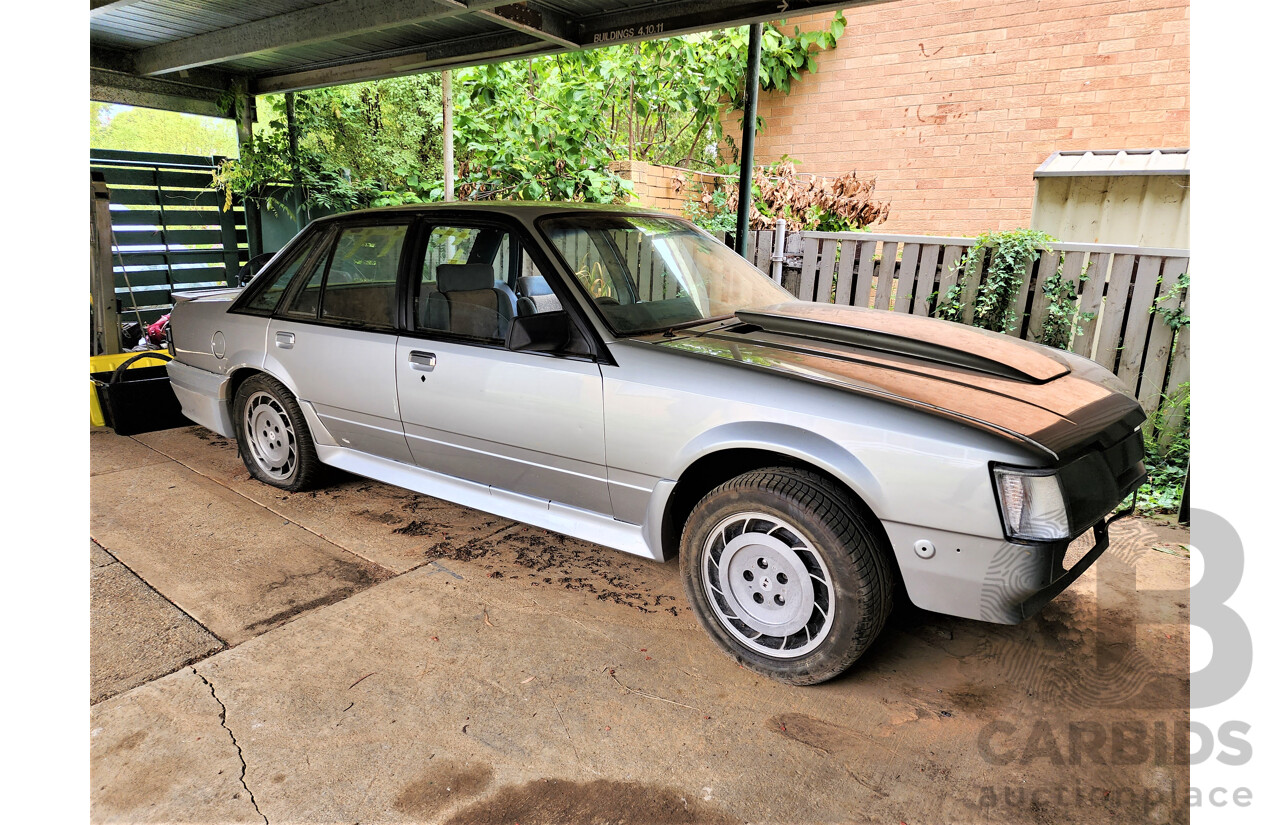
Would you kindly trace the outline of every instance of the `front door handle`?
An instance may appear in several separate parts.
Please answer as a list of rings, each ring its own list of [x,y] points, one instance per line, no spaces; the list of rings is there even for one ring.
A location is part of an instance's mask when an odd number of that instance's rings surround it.
[[[434,369],[437,362],[436,355],[433,353],[415,350],[410,352],[409,357],[410,362],[415,370],[430,371]]]
[[[275,336],[275,343],[278,348],[287,349],[293,348],[295,340],[295,334],[291,332],[278,331]]]

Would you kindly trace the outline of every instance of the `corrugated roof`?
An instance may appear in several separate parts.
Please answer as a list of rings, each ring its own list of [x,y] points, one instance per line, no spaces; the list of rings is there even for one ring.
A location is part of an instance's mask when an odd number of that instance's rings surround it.
[[[1158,175],[1190,175],[1190,150],[1186,148],[1168,149],[1096,150],[1054,152],[1034,173],[1034,177]]]
[[[395,76],[669,36],[865,4],[879,0],[789,0],[542,0],[211,0],[90,0],[91,94],[96,100],[209,112],[220,92],[241,84],[251,93],[278,92]]]

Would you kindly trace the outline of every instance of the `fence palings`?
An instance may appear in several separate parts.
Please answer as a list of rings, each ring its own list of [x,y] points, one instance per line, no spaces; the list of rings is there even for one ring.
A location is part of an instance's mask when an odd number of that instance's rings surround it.
[[[894,311],[906,313],[910,311],[914,292],[917,269],[921,248],[921,244],[909,243],[902,246],[902,259],[899,271],[895,293],[893,297],[892,307]]]
[[[1184,326],[1175,334],[1155,307],[1177,311],[1176,281],[1189,267],[1189,250],[1099,244],[1061,243],[1035,257],[1028,264],[1014,300],[1012,333],[1036,342],[1042,339],[1051,302],[1043,289],[1049,277],[1060,270],[1075,299],[1070,319],[1079,331],[1069,336],[1068,347],[1075,353],[1089,357],[1115,373],[1149,414],[1155,410],[1163,396],[1189,380],[1189,326]],[[973,238],[895,235],[872,233],[789,232],[786,244],[788,255],[782,283],[803,299],[927,315],[960,281],[959,263],[975,242]],[[964,282],[959,299],[965,303],[964,320],[972,323],[974,300],[989,263],[984,257],[977,278]]]
[[[1145,354],[1140,373],[1141,378],[1136,395],[1145,410],[1152,411],[1158,406],[1163,388],[1163,380],[1156,380],[1155,375],[1163,378],[1166,374],[1175,332],[1168,323],[1159,322],[1159,313],[1151,313],[1156,322],[1151,323]],[[1158,291],[1157,300],[1162,308],[1172,312],[1178,310],[1180,302],[1174,293],[1178,278],[1188,270],[1189,258],[1170,258],[1165,260]],[[1177,384],[1171,384],[1171,389],[1176,389]]]

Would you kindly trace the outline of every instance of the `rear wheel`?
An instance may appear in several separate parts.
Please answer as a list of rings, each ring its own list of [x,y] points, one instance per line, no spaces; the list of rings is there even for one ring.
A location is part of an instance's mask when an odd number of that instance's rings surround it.
[[[697,504],[686,523],[681,542],[681,565],[686,591],[702,626],[730,656],[756,671],[791,684],[816,684],[842,673],[867,650],[881,630],[892,608],[892,577],[885,548],[865,516],[834,483],[816,473],[779,466],[746,473],[715,488]]]
[[[296,400],[284,385],[270,376],[259,374],[246,379],[236,392],[234,414],[239,453],[252,476],[265,483],[293,492],[309,489],[319,481],[321,466],[301,410]]]

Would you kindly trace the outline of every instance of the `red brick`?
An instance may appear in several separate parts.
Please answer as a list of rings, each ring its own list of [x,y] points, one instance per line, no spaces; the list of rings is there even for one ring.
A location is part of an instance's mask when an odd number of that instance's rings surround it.
[[[1189,43],[1189,0],[1016,0],[1002,3],[995,0],[897,0],[893,3],[846,10],[850,27],[835,50],[817,54],[819,72],[796,83],[791,97],[771,93],[762,100],[762,115],[770,124],[759,140],[762,160],[785,153],[800,161],[805,172],[834,174],[853,168],[878,180],[877,194],[891,202],[891,219],[883,228],[905,232],[962,233],[1024,225],[1029,219],[1035,167],[1054,149],[1188,145]],[[809,29],[823,23],[831,15],[816,15],[794,21]],[[729,116],[726,129],[737,131],[737,117]]]

